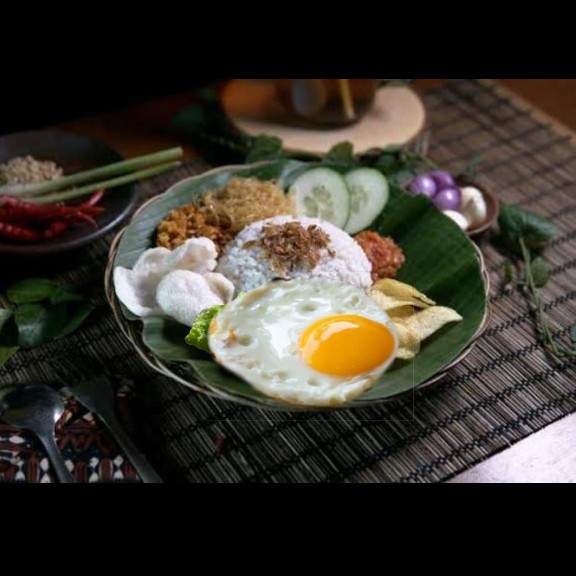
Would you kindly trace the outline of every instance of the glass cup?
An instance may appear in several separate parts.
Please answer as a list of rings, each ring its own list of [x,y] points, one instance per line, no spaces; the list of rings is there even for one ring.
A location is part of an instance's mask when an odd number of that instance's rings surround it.
[[[312,126],[321,127],[342,127],[359,121],[371,109],[378,89],[382,86],[398,80],[387,79],[277,79],[276,84],[276,91],[281,102],[286,110],[300,120]]]

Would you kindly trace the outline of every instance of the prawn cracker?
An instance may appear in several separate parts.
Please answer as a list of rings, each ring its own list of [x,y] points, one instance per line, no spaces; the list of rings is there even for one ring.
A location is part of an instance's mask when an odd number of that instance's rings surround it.
[[[420,340],[414,332],[404,324],[394,322],[399,338],[399,345],[396,358],[402,360],[411,360],[417,355],[420,350]]]
[[[412,306],[405,305],[407,306],[401,306],[388,310],[388,315],[393,322],[400,321],[404,320],[416,314],[416,309]]]
[[[371,289],[369,293],[370,297],[385,311],[389,311],[399,307],[410,306],[418,308],[427,308],[436,304],[435,302],[412,286],[392,279],[384,279],[376,283]]]
[[[463,320],[462,316],[454,310],[450,308],[439,306],[435,306],[418,312],[407,318],[396,321],[408,328],[411,332],[417,336],[420,341],[425,340],[444,326],[449,323],[454,322],[458,322]]]

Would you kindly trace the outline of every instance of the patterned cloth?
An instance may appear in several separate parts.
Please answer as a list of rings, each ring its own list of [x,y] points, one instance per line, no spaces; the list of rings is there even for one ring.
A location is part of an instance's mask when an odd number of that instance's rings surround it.
[[[320,414],[281,413],[258,410],[201,396],[149,370],[122,336],[104,300],[102,281],[111,236],[76,254],[46,264],[46,272],[62,278],[80,280],[98,288],[96,297],[103,307],[83,329],[65,339],[34,350],[19,352],[0,372],[0,382],[52,381],[49,359],[57,354],[71,354],[77,348],[113,366],[115,371],[136,384],[129,410],[134,426],[131,432],[166,481],[215,482],[435,482],[451,477],[576,409],[576,362],[552,360],[537,341],[529,305],[518,292],[501,289],[503,258],[484,242],[482,246],[492,278],[492,324],[470,355],[438,384],[417,392],[415,397],[372,408]],[[576,262],[574,244],[576,236],[576,151],[572,135],[559,132],[555,126],[489,82],[459,79],[425,94],[432,136],[431,155],[435,161],[453,171],[460,171],[475,154],[483,154],[480,181],[506,202],[513,202],[557,220],[561,233],[546,254],[552,268],[552,278],[544,293],[545,307],[557,334],[564,337],[576,314]],[[92,480],[124,476],[123,482],[134,478],[105,433],[94,422],[74,416],[74,423],[62,425],[60,441],[82,479]],[[40,450],[31,440],[10,442],[11,431],[0,439],[0,478],[42,481],[50,474]],[[156,194],[178,180],[206,169],[205,164],[196,160],[173,172],[141,185],[144,198]]]
[[[93,415],[84,408],[74,398],[66,398],[64,414],[57,424],[56,429],[57,442],[69,469],[73,474],[77,482],[139,482],[138,477],[131,464],[125,457],[112,437]],[[5,424],[0,423],[0,481],[11,482],[45,483],[57,481],[42,446],[33,434]],[[125,387],[123,391],[118,393],[116,406],[120,417],[128,428],[130,425],[130,415],[133,410],[133,393]]]

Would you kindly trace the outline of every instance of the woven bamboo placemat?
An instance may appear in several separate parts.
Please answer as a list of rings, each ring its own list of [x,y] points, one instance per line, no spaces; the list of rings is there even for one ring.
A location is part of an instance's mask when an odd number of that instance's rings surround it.
[[[77,348],[98,357],[137,385],[132,401],[133,433],[167,481],[246,482],[369,482],[373,481],[424,482],[442,481],[462,471],[576,409],[576,363],[552,361],[537,342],[529,307],[518,292],[500,290],[504,259],[487,244],[483,246],[492,281],[492,324],[470,355],[440,383],[415,393],[415,397],[368,409],[312,415],[267,412],[203,397],[150,371],[140,361],[118,330],[100,292],[101,311],[88,326],[65,340],[31,351],[20,351],[0,372],[0,382],[53,378],[47,362],[54,354],[71,353]],[[557,332],[565,336],[576,315],[576,181],[576,150],[572,136],[492,82],[458,79],[424,94],[433,136],[430,155],[441,165],[458,172],[474,154],[484,154],[480,180],[506,202],[513,202],[557,220],[561,233],[546,254],[552,268],[552,279],[545,291],[546,309]],[[65,268],[64,279],[102,277],[111,237],[91,246]],[[203,162],[192,162],[174,173],[142,184],[143,196],[158,193],[177,180],[207,169]],[[66,455],[78,461],[71,442]]]

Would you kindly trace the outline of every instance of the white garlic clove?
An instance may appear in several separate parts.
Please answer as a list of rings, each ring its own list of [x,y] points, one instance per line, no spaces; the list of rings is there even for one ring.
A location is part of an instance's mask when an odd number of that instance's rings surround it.
[[[467,219],[460,213],[452,210],[447,210],[442,213],[447,216],[453,220],[464,232],[469,228],[469,224]]]
[[[475,227],[483,224],[486,220],[488,211],[486,202],[481,191],[473,187],[465,187],[461,189],[462,195],[462,207],[461,212],[468,222],[470,227]]]

